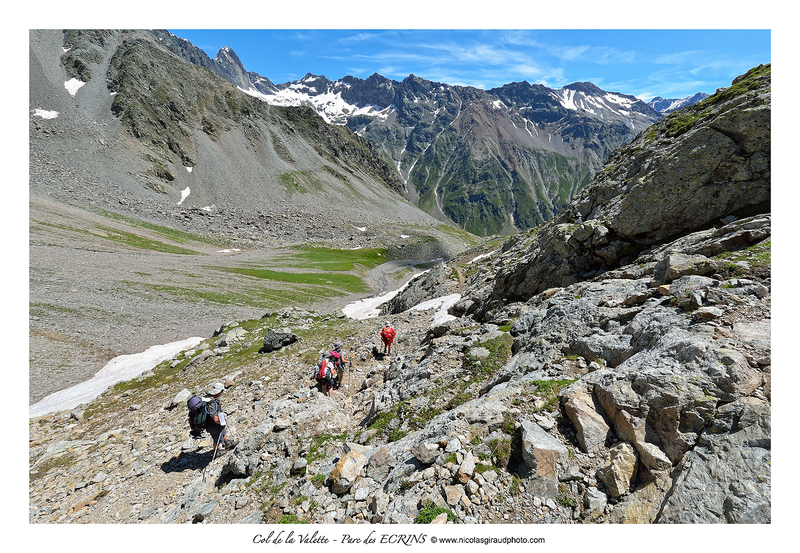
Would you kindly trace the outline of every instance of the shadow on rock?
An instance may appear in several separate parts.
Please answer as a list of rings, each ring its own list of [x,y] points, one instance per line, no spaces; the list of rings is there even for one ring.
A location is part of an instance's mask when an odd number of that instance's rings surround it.
[[[161,464],[161,470],[165,473],[182,472],[186,470],[204,469],[211,461],[213,457],[213,447],[201,452],[199,448],[193,451],[183,451],[177,456]]]

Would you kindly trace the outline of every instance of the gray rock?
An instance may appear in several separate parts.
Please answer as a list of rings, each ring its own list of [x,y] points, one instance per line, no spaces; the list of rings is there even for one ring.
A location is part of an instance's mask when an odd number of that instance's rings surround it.
[[[718,286],[719,282],[713,279],[706,277],[693,275],[681,276],[673,280],[670,285],[669,292],[671,296],[678,298],[690,296],[691,293],[697,291],[704,292],[704,289]]]
[[[531,482],[529,488],[536,495],[542,497],[555,497],[558,486],[558,467],[560,460],[568,454],[566,447],[536,424],[524,419],[521,426],[521,444],[523,460],[530,471]]]
[[[185,406],[187,401],[192,395],[187,388],[183,388],[180,392],[173,397],[170,401],[164,403],[162,407],[164,409],[172,409],[178,406]]]
[[[262,352],[267,353],[278,350],[299,340],[299,337],[295,334],[286,330],[277,331],[273,329],[268,329],[264,337]]]
[[[386,446],[383,446],[370,456],[367,465],[366,473],[368,477],[372,478],[377,481],[382,481],[387,478],[388,475],[391,470],[397,463],[397,459],[391,454]]]
[[[696,320],[701,321],[709,321],[720,318],[724,313],[721,309],[711,306],[701,307],[692,313],[692,317]]]
[[[238,522],[238,524],[260,524],[263,518],[263,511],[256,511],[255,512],[245,517]]]
[[[607,504],[607,496],[595,487],[588,487],[584,493],[583,503],[584,509],[584,514],[593,517],[600,515],[603,513]]]
[[[657,522],[676,523],[768,523],[771,519],[771,423],[769,403],[751,398],[742,398],[720,408],[712,427],[704,431],[696,448],[688,454],[674,485],[672,493],[668,496]]]
[[[295,459],[294,463],[292,464],[291,473],[295,475],[303,475],[305,474],[308,463],[306,459],[302,457],[298,457],[300,458]]]
[[[464,456],[464,459],[457,470],[456,479],[460,484],[466,484],[472,477],[476,467],[475,460],[472,451],[468,451]]]
[[[202,505],[193,516],[193,521],[198,522],[202,522],[209,517],[211,513],[215,510],[220,500],[212,500]]]
[[[597,476],[607,487],[611,496],[616,497],[626,494],[630,491],[630,486],[635,480],[638,469],[638,459],[633,447],[628,442],[623,442],[614,447],[610,451],[610,460],[609,464],[597,470]]]
[[[671,283],[677,279],[689,275],[708,275],[714,273],[716,269],[715,265],[707,257],[700,255],[668,254],[656,265],[653,272],[654,278],[658,283]]]

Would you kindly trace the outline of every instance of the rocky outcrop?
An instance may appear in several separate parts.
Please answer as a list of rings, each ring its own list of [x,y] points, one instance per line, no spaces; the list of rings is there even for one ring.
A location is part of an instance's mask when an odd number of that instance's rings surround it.
[[[700,250],[700,241],[710,240],[704,251],[712,253],[747,247],[763,239],[763,231],[752,233],[741,226],[741,217],[759,227],[764,219],[753,214],[769,212],[770,190],[770,66],[760,66],[704,101],[678,112],[644,132],[628,145],[616,151],[590,186],[583,190],[553,222],[515,246],[496,276],[493,294],[496,299],[525,299],[550,287],[566,286],[605,271],[664,252],[665,243],[679,244],[683,253],[691,253],[684,235],[704,230],[691,249]],[[738,230],[727,226],[738,222]]]
[[[734,80],[731,86],[696,104],[678,111],[640,134],[629,144],[615,152],[590,187],[583,190],[557,218],[558,222],[596,220],[621,239],[639,245],[659,243],[701,228],[727,216],[769,211],[770,198],[771,92],[771,69],[769,65],[755,68]]]
[[[455,324],[440,336],[429,336],[429,320],[437,310],[403,312],[392,317],[407,337],[401,355],[390,362],[373,354],[369,341],[378,339],[372,323],[359,324],[353,385],[327,397],[318,392],[298,354],[314,344],[299,341],[262,356],[270,361],[228,376],[224,405],[240,442],[236,449],[211,462],[211,451],[186,440],[185,414],[174,403],[188,392],[177,388],[162,399],[145,391],[104,393],[98,404],[136,405],[137,417],[107,419],[92,405],[70,418],[68,413],[31,422],[31,521],[257,522],[285,517],[322,523],[351,522],[410,523],[427,504],[449,510],[460,522],[766,522],[770,521],[769,280],[716,279],[684,274],[665,289],[650,277],[590,281],[540,293],[515,309],[521,314],[506,332],[491,324]],[[235,340],[226,351],[197,362],[190,373],[212,379],[214,367],[244,346]],[[676,304],[690,281],[702,307]],[[696,312],[713,305],[719,316],[696,319]],[[282,318],[275,313],[260,322],[265,330]],[[137,505],[128,499],[140,489],[150,490]],[[183,495],[168,499],[178,480],[183,483]],[[489,356],[473,355],[483,347]],[[73,483],[76,473],[89,475]]]

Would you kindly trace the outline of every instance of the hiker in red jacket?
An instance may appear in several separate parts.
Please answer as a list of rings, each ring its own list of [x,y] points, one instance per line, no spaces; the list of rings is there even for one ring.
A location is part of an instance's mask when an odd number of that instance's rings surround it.
[[[381,338],[384,346],[383,353],[391,353],[391,348],[394,341],[395,335],[395,330],[391,327],[390,322],[386,321],[381,331]]]

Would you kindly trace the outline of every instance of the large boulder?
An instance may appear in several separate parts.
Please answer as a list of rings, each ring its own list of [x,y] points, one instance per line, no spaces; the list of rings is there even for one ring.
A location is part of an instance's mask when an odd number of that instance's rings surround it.
[[[379,482],[387,478],[391,470],[398,462],[386,446],[382,446],[370,456],[367,465],[367,476]]]
[[[331,491],[339,495],[347,493],[355,482],[359,477],[367,461],[367,457],[356,451],[350,451],[341,457],[333,469],[330,475],[331,483]]]
[[[711,523],[769,523],[771,518],[771,410],[768,402],[752,398],[742,398],[720,408],[712,426],[703,432],[697,446],[679,466],[681,472],[665,502],[657,522],[702,524]]]
[[[561,395],[561,401],[564,406],[566,413],[576,430],[579,444],[585,453],[591,452],[604,445],[612,433],[611,429],[602,415],[602,410],[595,400],[583,381],[578,381],[563,391]]]
[[[521,440],[522,456],[525,464],[530,470],[530,475],[533,480],[531,488],[536,495],[552,498],[556,496],[558,484],[558,465],[560,460],[568,455],[567,449],[559,441],[544,430],[538,424],[524,419],[521,425]]]
[[[263,353],[267,353],[278,350],[299,340],[298,336],[287,329],[278,330],[268,329],[265,334],[262,351]]]
[[[253,474],[257,468],[262,445],[274,429],[274,423],[268,419],[263,421],[253,429],[239,439],[239,443],[234,451],[225,458],[225,462],[222,468],[222,474],[230,474],[241,477]]]
[[[659,283],[670,283],[675,280],[686,275],[708,275],[714,273],[716,269],[715,264],[705,256],[699,254],[689,255],[677,253],[672,253],[664,256],[654,269],[654,279]]]

